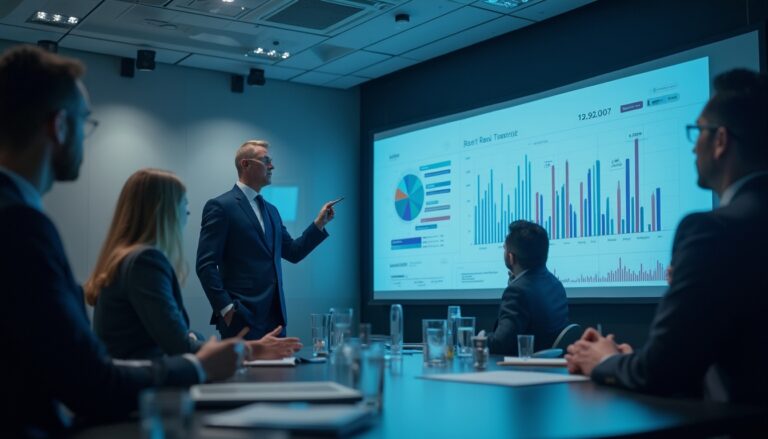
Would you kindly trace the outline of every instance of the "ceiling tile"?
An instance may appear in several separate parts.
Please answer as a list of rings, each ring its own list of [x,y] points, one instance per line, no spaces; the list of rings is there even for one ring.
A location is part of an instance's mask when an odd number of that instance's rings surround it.
[[[413,28],[366,48],[372,51],[397,55],[404,53],[439,39],[491,20],[502,15],[491,11],[467,6],[442,16],[425,24]]]
[[[513,11],[509,15],[536,21],[541,21],[577,8],[593,2],[595,0],[546,0],[529,7]]]
[[[61,47],[124,57],[135,58],[137,49],[148,48],[148,46],[130,44],[119,42],[95,39],[73,35],[68,35],[61,40],[59,44]],[[173,64],[177,62],[189,54],[186,52],[181,52],[151,47],[156,53],[155,60],[160,63]]]
[[[376,53],[367,52],[360,50],[362,51],[357,51],[317,68],[318,71],[339,74],[349,74],[353,72],[390,58],[390,56]]]
[[[351,76],[345,76],[329,82],[323,85],[330,87],[345,89],[353,87],[369,80],[368,78],[359,77],[349,75]]]
[[[400,57],[391,57],[391,58],[358,71],[354,72],[357,76],[372,78],[376,78],[412,65],[421,61]]]
[[[34,29],[18,26],[13,26],[0,24],[0,36],[4,39],[28,43],[35,43],[40,40],[52,40],[57,41],[61,36],[61,34],[46,30]]]
[[[323,85],[331,81],[339,78],[341,76],[332,74],[320,72],[316,72],[308,72],[296,77],[291,80],[292,82],[296,82],[314,85]]]
[[[251,63],[224,58],[194,54],[178,63],[178,65],[219,71],[236,74],[247,75],[250,68],[262,68],[265,72],[265,77],[269,79],[288,80],[305,72],[304,70],[290,68],[270,65],[261,65],[257,63]]]
[[[532,21],[520,19],[515,17],[507,16],[503,16],[491,22],[465,30],[403,54],[408,57],[420,60],[425,60],[454,51],[491,38],[526,26],[533,23]]]
[[[426,1],[414,1],[404,4],[368,21],[361,25],[340,34],[328,40],[330,44],[359,49],[378,42],[397,34],[428,22],[438,17],[461,7],[461,5],[447,0],[430,0]],[[396,26],[394,18],[397,13],[407,13],[410,17],[410,23],[400,28]]]

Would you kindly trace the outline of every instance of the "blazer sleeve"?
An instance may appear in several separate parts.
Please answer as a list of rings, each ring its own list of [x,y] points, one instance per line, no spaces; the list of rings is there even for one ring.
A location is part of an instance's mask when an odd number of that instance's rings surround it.
[[[207,202],[203,209],[202,220],[197,253],[196,271],[206,295],[217,317],[220,311],[233,302],[228,292],[224,289],[222,279],[218,267],[222,264],[224,248],[229,227],[228,219],[219,201],[212,199]]]
[[[519,333],[521,328],[527,327],[530,319],[530,313],[525,296],[524,290],[517,285],[510,285],[505,290],[503,294],[496,328],[493,333],[488,335],[489,350],[495,354],[513,354],[517,352],[517,341],[516,337]]]
[[[181,357],[171,357],[137,366],[116,366],[91,330],[84,306],[82,291],[74,281],[59,236],[50,220],[37,211],[26,208],[21,212],[4,212],[0,221],[0,235],[3,239],[3,249],[0,253],[0,272],[3,276],[4,296],[8,298],[10,306],[1,314],[8,324],[20,329],[13,334],[6,334],[18,357],[13,360],[22,363],[23,372],[21,379],[42,387],[46,393],[59,400],[80,416],[101,418],[126,415],[137,406],[137,394],[141,389],[154,386],[184,386],[196,383],[199,378],[194,364]],[[34,314],[34,321],[28,321],[29,313],[16,313],[20,302]],[[11,271],[6,267],[16,267]]]
[[[729,306],[725,280],[730,273],[723,273],[718,256],[723,254],[725,228],[713,215],[695,214],[687,217],[681,222],[674,241],[672,264],[674,271],[671,285],[658,307],[646,345],[635,353],[610,357],[593,369],[592,379],[598,382],[640,391],[662,394],[700,394],[706,371],[714,361],[718,347],[727,342],[723,330],[727,324]]]
[[[189,328],[180,305],[172,293],[179,288],[173,270],[166,258],[159,250],[152,248],[142,251],[130,260],[126,268],[124,281],[128,295],[128,299],[145,329],[166,355],[174,355],[197,352],[204,342],[189,338]]]
[[[282,257],[288,261],[294,263],[298,263],[303,259],[323,241],[329,236],[325,229],[321,230],[312,222],[304,231],[300,237],[296,239],[292,238],[280,219],[281,232],[282,234]]]

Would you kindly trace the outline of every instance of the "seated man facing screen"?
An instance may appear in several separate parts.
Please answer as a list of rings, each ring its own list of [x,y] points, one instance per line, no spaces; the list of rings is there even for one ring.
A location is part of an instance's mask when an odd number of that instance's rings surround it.
[[[94,307],[94,331],[104,342],[110,355],[119,358],[154,358],[164,355],[174,355],[197,352],[205,342],[189,330],[189,319],[183,304],[179,279],[183,281],[186,276],[186,267],[182,255],[182,233],[189,214],[185,186],[177,176],[170,172],[156,169],[142,169],[131,175],[122,189],[108,234],[92,274],[85,286],[86,301]],[[290,356],[302,346],[297,338],[277,338],[283,327],[279,326],[259,340],[246,341],[253,358],[272,359]]]
[[[550,349],[557,336],[568,325],[568,303],[563,285],[546,267],[549,245],[549,239],[546,231],[539,225],[529,221],[519,220],[509,224],[509,232],[504,243],[504,261],[510,272],[510,281],[503,294],[498,316],[493,332],[488,335],[489,348],[492,354],[517,355],[517,335],[524,334],[534,335],[534,350]]]
[[[692,214],[682,220],[677,230],[673,246],[669,287],[657,309],[646,344],[635,353],[629,345],[615,345],[613,334],[604,337],[592,328],[586,330],[581,340],[568,347],[568,370],[589,376],[597,382],[650,393],[688,396],[741,403],[768,404],[768,380],[765,369],[768,359],[768,333],[764,324],[768,311],[768,278],[765,274],[764,256],[768,243],[765,227],[768,223],[768,76],[744,70],[734,70],[718,76],[714,82],[714,94],[704,108],[695,125],[688,126],[689,139],[694,142],[699,187],[712,189],[720,198],[720,207],[712,211]]]

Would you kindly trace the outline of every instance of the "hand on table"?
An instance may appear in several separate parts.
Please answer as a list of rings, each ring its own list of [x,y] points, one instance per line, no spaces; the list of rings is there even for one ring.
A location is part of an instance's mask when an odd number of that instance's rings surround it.
[[[568,346],[566,356],[567,366],[570,373],[590,376],[593,369],[602,361],[609,356],[617,354],[627,354],[633,352],[632,347],[626,343],[622,344],[617,344],[614,340],[614,335],[610,334],[604,337],[595,329],[590,327],[585,331],[580,340]]]
[[[302,345],[299,339],[295,337],[278,337],[283,327],[278,325],[275,329],[258,340],[245,342],[250,349],[250,355],[248,359],[278,359],[293,356],[295,352],[301,349]]]
[[[237,336],[220,341],[218,341],[214,335],[205,343],[195,355],[200,362],[204,370],[209,381],[217,381],[229,378],[236,372],[246,355],[246,346],[242,337],[250,330],[247,326]]]

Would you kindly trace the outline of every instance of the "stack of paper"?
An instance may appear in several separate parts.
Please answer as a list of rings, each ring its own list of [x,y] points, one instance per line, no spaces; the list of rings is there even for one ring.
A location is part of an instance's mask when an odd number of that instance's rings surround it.
[[[505,356],[503,361],[497,362],[498,365],[513,366],[553,366],[566,367],[566,360],[563,358],[525,358]]]
[[[306,433],[313,433],[345,435],[368,424],[375,414],[367,408],[355,405],[332,405],[286,404],[266,404],[258,403],[222,413],[207,416],[204,421],[206,425],[214,427],[276,429],[298,431]]]
[[[245,361],[243,364],[246,366],[258,367],[259,366],[285,366],[292,367],[296,365],[296,357],[287,357],[282,359],[270,360],[259,360]]]
[[[435,374],[421,376],[420,378],[434,380],[503,385],[508,386],[518,386],[542,384],[581,381],[589,380],[588,378],[580,375],[570,375],[564,374],[522,371],[492,371],[485,372],[454,374]]]

